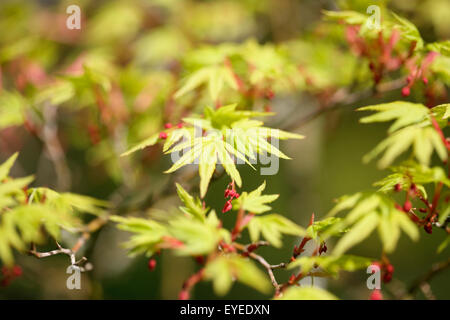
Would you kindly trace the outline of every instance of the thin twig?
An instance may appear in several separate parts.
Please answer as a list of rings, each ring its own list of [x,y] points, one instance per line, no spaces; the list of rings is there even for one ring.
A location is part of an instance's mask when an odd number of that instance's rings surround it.
[[[450,267],[450,258],[446,259],[448,260],[438,263],[434,264],[430,270],[426,273],[415,280],[411,286],[408,291],[408,294],[412,296],[415,295],[416,292],[423,287],[423,284],[427,284],[432,278],[443,271],[449,267]]]
[[[59,190],[67,190],[70,188],[71,180],[71,175],[65,157],[64,151],[58,137],[58,130],[56,120],[58,108],[50,104],[46,104],[43,111],[44,123],[42,129],[39,133],[39,137],[43,142],[46,148],[49,158],[54,166],[57,178],[57,186]]]
[[[71,265],[71,266],[75,266],[79,268],[81,272],[89,271],[92,270],[92,265],[89,263],[85,263],[87,262],[87,258],[86,257],[82,257],[81,259],[77,261],[76,258],[76,254],[77,253],[72,250],[67,248],[63,248],[58,242],[56,242],[58,249],[53,250],[46,252],[38,252],[36,248],[36,246],[33,242],[31,250],[29,250],[29,253],[39,259],[49,257],[54,255],[63,254],[68,255],[70,259]]]
[[[351,105],[355,103],[360,100],[368,98],[374,95],[374,90],[371,88],[364,91],[354,93],[350,93],[348,89],[342,88],[344,89],[337,90],[334,94],[330,99],[326,106],[323,106],[312,112],[306,116],[291,124],[283,127],[283,130],[292,131],[301,127],[305,125],[311,121],[315,119],[324,113],[344,107]],[[381,93],[396,90],[402,87],[405,82],[404,78],[400,78],[392,81],[380,84],[376,89],[375,93]]]

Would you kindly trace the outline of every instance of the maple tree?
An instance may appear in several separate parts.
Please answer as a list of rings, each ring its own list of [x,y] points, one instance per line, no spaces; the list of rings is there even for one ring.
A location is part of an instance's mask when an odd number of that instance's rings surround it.
[[[426,236],[444,238],[436,252],[444,252],[449,244],[450,185],[448,161],[450,142],[446,134],[450,115],[448,88],[450,81],[450,41],[426,41],[413,23],[390,10],[387,1],[380,1],[381,19],[376,27],[369,25],[369,16],[351,1],[341,1],[341,10],[323,10],[321,21],[313,32],[283,41],[261,41],[251,38],[240,41],[208,41],[215,33],[198,20],[181,15],[189,37],[169,23],[159,28],[159,7],[179,15],[179,4],[158,1],[148,10],[156,16],[147,19],[139,9],[145,6],[138,1],[131,4],[115,1],[104,5],[92,18],[81,40],[66,37],[66,30],[46,36],[84,46],[82,51],[67,57],[63,48],[28,35],[25,21],[14,27],[13,35],[0,37],[0,126],[4,130],[21,127],[43,145],[56,173],[55,188],[32,187],[33,177],[13,178],[11,171],[18,154],[11,155],[0,167],[0,258],[5,286],[23,272],[15,263],[14,250],[41,258],[59,254],[69,255],[71,264],[88,273],[93,267],[88,256],[80,258],[79,252],[95,233],[109,223],[126,232],[129,238],[123,245],[131,256],[144,255],[148,258],[148,270],[155,271],[162,267],[157,257],[164,250],[197,262],[196,269],[179,290],[179,299],[189,299],[198,282],[210,281],[216,295],[223,296],[229,292],[234,282],[239,282],[275,299],[337,299],[337,295],[319,287],[298,284],[304,279],[325,278],[331,282],[343,272],[354,272],[374,265],[380,268],[384,284],[390,283],[395,275],[392,258],[402,233],[415,242]],[[291,140],[294,145],[305,143],[309,136],[297,132],[304,123],[343,105],[355,106],[362,124],[390,123],[384,139],[367,152],[362,160],[367,163],[379,157],[376,167],[393,171],[373,184],[375,188],[342,196],[328,213],[312,214],[309,223],[304,227],[271,208],[281,195],[266,193],[266,179],[258,174],[261,159],[293,161],[284,151],[283,140]],[[73,145],[73,154],[86,151],[87,167],[101,167],[115,184],[108,200],[69,192],[72,168],[65,159],[66,145]],[[301,121],[279,121],[276,99],[300,93],[316,99],[318,108]],[[350,254],[351,249],[368,239],[376,231],[382,249],[378,257]],[[286,247],[285,236],[297,239],[290,256],[273,264],[273,258],[259,253],[262,247]],[[218,180],[226,184],[222,203],[212,201],[208,193]],[[179,1],[193,10],[220,10],[220,1],[197,5],[197,1]],[[242,172],[249,166],[260,187],[250,189]],[[145,192],[149,167],[157,173],[150,183],[158,186],[149,197]],[[424,280],[399,296],[388,293],[393,298],[414,297]],[[176,196],[178,204],[154,208],[158,200]],[[57,249],[46,252],[37,249],[49,239],[55,239]],[[385,298],[384,285],[371,293],[370,299],[379,300]],[[265,11],[249,0],[243,12]],[[449,258],[432,269],[432,275],[449,267]],[[1,16],[20,10],[12,5],[2,7]],[[65,233],[73,234],[76,239],[65,249]],[[367,98],[376,99],[379,103],[356,107]],[[172,163],[162,169],[159,159],[171,158]],[[118,40],[123,46],[116,57],[112,53]],[[277,271],[284,271],[289,279],[280,282]],[[12,18],[0,21],[0,29],[5,30]],[[234,217],[231,227],[223,222],[228,215]],[[58,126],[59,113],[70,115]],[[126,28],[114,22],[119,13]],[[228,5],[240,12],[238,5],[231,1]],[[50,61],[59,54],[64,62]],[[17,32],[20,41],[11,41]]]

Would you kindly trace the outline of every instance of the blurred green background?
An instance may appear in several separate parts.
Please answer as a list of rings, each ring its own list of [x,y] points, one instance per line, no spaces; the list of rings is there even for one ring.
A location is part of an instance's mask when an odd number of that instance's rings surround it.
[[[120,87],[118,110],[124,105],[129,109],[125,123],[127,132],[121,142],[127,144],[140,140],[156,130],[164,121],[180,119],[182,113],[177,105],[167,111],[167,94],[175,87],[173,70],[179,68],[180,59],[192,48],[200,45],[243,41],[252,37],[262,43],[287,41],[304,37],[315,41],[334,42],[334,32],[320,36],[322,9],[349,8],[365,13],[367,6],[381,1],[218,0],[214,1],[186,0],[78,1],[14,1],[2,0],[0,4],[0,65],[3,69],[3,88],[12,89],[21,84],[14,75],[21,74],[39,87],[39,78],[75,66],[79,57],[114,80],[111,85]],[[97,117],[91,97],[82,93],[58,111],[57,125],[70,181],[60,181],[41,141],[30,134],[21,126],[3,128],[0,132],[0,161],[20,150],[19,162],[12,173],[17,176],[36,173],[36,185],[53,187],[110,200],[117,205],[117,214],[132,210],[141,211],[151,206],[163,209],[178,205],[176,197],[166,197],[173,181],[162,173],[170,164],[170,157],[160,157],[160,149],[153,147],[128,160],[118,160],[108,128],[100,128],[101,141],[93,145],[90,127]],[[267,192],[282,195],[273,205],[273,209],[305,227],[313,211],[321,219],[333,205],[333,199],[342,195],[372,188],[372,183],[387,173],[376,169],[374,163],[362,164],[362,156],[384,137],[387,127],[383,125],[362,125],[358,123],[357,107],[401,98],[400,92],[393,92],[381,98],[370,99],[327,113],[297,129],[296,132],[306,135],[306,140],[283,143],[284,150],[293,160],[281,160],[278,175],[261,177],[247,168],[242,168],[244,190],[251,190],[267,180]],[[0,299],[176,299],[183,282],[195,269],[194,261],[163,252],[158,258],[155,272],[149,272],[146,257],[129,258],[119,244],[127,239],[127,234],[116,229],[113,224],[108,224],[91,238],[81,253],[87,256],[94,266],[94,271],[82,275],[82,290],[66,290],[68,257],[60,256],[39,260],[32,257],[17,255],[17,262],[24,270],[23,276],[8,287],[0,287]],[[390,259],[395,267],[395,281],[390,286],[394,291],[428,270],[432,264],[449,256],[448,248],[438,256],[436,249],[446,235],[436,231],[431,237],[422,230],[420,242],[414,243],[402,236],[399,247]],[[450,39],[450,2],[446,0],[399,0],[389,2],[389,7],[414,22],[419,28],[424,39],[429,41]],[[271,106],[278,114],[275,121],[305,116],[317,108],[317,102],[308,94],[301,91],[277,96]],[[370,293],[366,286],[367,276],[364,271],[342,274],[338,280],[328,280],[323,284],[339,297],[349,299],[367,299]],[[261,248],[261,252],[272,264],[289,259],[293,247],[300,239],[286,238],[284,249]],[[219,212],[224,204],[223,191],[229,180],[223,177],[211,185],[206,201]],[[449,299],[450,270],[434,277],[430,284],[437,299]],[[72,4],[80,5],[83,19],[81,31],[65,29],[66,7]],[[374,236],[355,247],[352,253],[378,258],[381,252],[380,241]],[[241,299],[268,298],[247,287],[237,284],[225,298]],[[337,59],[324,55],[326,69],[338,79],[345,71]],[[200,283],[193,292],[194,299],[210,299],[214,297],[210,283]],[[319,59],[324,53],[313,47],[308,54]],[[279,280],[287,280],[289,273],[276,270]],[[224,214],[224,224],[233,224],[234,216]],[[73,243],[74,237],[65,234],[65,242]],[[54,248],[51,242],[41,250]]]

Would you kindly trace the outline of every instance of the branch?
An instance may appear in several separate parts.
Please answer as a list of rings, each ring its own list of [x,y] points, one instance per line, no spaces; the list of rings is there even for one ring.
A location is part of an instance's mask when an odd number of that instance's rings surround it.
[[[34,256],[39,259],[44,258],[55,255],[62,254],[68,255],[70,258],[71,266],[76,266],[81,269],[79,270],[82,272],[88,271],[92,270],[92,265],[89,263],[85,263],[87,262],[87,258],[86,257],[82,257],[81,259],[77,261],[76,258],[76,251],[74,251],[70,249],[64,248],[57,242],[56,242],[58,249],[46,252],[38,252],[34,243],[33,242],[31,250],[29,250],[29,254]]]
[[[179,295],[179,299],[182,300],[188,300],[190,296],[190,292],[193,287],[199,282],[203,279],[204,273],[204,267],[197,272],[190,276],[184,283],[181,291]]]
[[[63,190],[68,190],[71,183],[71,176],[70,171],[66,162],[64,151],[58,137],[58,130],[56,122],[57,109],[54,105],[46,104],[43,111],[44,123],[42,129],[39,133],[39,137],[43,142],[47,150],[50,160],[53,164],[56,172],[58,189]]]
[[[261,264],[266,270],[269,275],[272,284],[278,293],[280,286],[277,281],[273,272],[274,269],[285,268],[287,264],[282,263],[275,265],[270,264],[261,256],[251,251],[256,250],[260,246],[265,245],[269,245],[268,241],[258,241],[258,242],[244,246],[238,243],[234,243],[234,246],[238,249],[242,251],[242,255],[247,256],[253,259]]]
[[[295,122],[289,125],[284,126],[283,130],[292,131],[301,127],[320,116],[321,114],[344,107],[351,105],[358,101],[372,96],[376,93],[382,93],[391,91],[396,90],[402,87],[405,82],[405,78],[401,78],[395,80],[378,85],[375,91],[371,88],[364,91],[354,93],[350,93],[347,89],[341,89],[336,91],[332,97],[328,101],[327,105],[321,107]]]
[[[450,267],[450,258],[446,259],[448,260],[438,263],[434,264],[430,270],[426,273],[415,280],[411,286],[408,291],[408,294],[412,296],[420,289],[422,289],[423,290],[429,288],[426,286],[431,279],[435,276],[443,271],[449,267]]]
[[[282,264],[274,266],[270,265],[263,257],[256,254],[252,252],[253,253],[249,253],[249,257],[257,261],[266,269],[268,273],[272,284],[276,290],[277,291],[278,291],[280,286],[279,285],[274,275],[273,270],[273,269],[277,268],[281,265],[284,265],[285,268],[285,264]]]

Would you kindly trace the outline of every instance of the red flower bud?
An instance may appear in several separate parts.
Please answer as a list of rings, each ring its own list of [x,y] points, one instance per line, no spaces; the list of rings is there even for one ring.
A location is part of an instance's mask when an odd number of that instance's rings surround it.
[[[185,290],[182,290],[179,294],[179,299],[182,300],[188,300],[189,298],[189,292]]]
[[[20,277],[21,276],[23,272],[21,267],[17,265],[16,265],[12,268],[12,272],[13,276],[18,277]]]
[[[225,213],[231,210],[232,208],[231,200],[228,200],[225,204],[222,210],[222,213]]]
[[[403,208],[405,212],[409,212],[411,210],[412,206],[411,202],[408,200],[406,201],[405,202],[403,206]]]
[[[392,274],[390,273],[385,273],[383,277],[383,282],[387,283],[391,281],[392,279]]]
[[[226,189],[224,193],[224,197],[227,198],[229,197],[232,190],[228,189]]]
[[[177,124],[177,128],[182,128],[183,126],[183,122],[182,124],[181,122]]]
[[[422,80],[425,85],[429,84],[428,83],[428,78],[424,77],[423,76]]]
[[[373,290],[371,294],[369,299],[372,300],[383,300],[383,297],[380,290],[376,289],[374,290]]]
[[[166,139],[168,135],[167,134],[166,132],[160,132],[159,137],[161,139]]]
[[[388,264],[386,267],[386,272],[391,273],[391,275],[394,271],[394,268],[392,264]]]
[[[376,261],[375,261],[370,265],[378,267],[381,271],[382,268],[382,264],[380,262]]]
[[[164,124],[164,126],[167,130],[168,129],[172,128],[172,124],[171,123],[168,123]]]
[[[397,192],[401,191],[402,189],[402,187],[400,183],[398,183],[394,186],[394,190]]]
[[[408,87],[404,87],[401,92],[402,94],[402,96],[406,97],[410,95],[410,88]]]
[[[148,262],[148,267],[150,271],[153,271],[156,267],[156,260],[154,259],[150,259]]]
[[[424,226],[424,229],[427,233],[432,234],[432,225],[430,222],[428,223]]]

